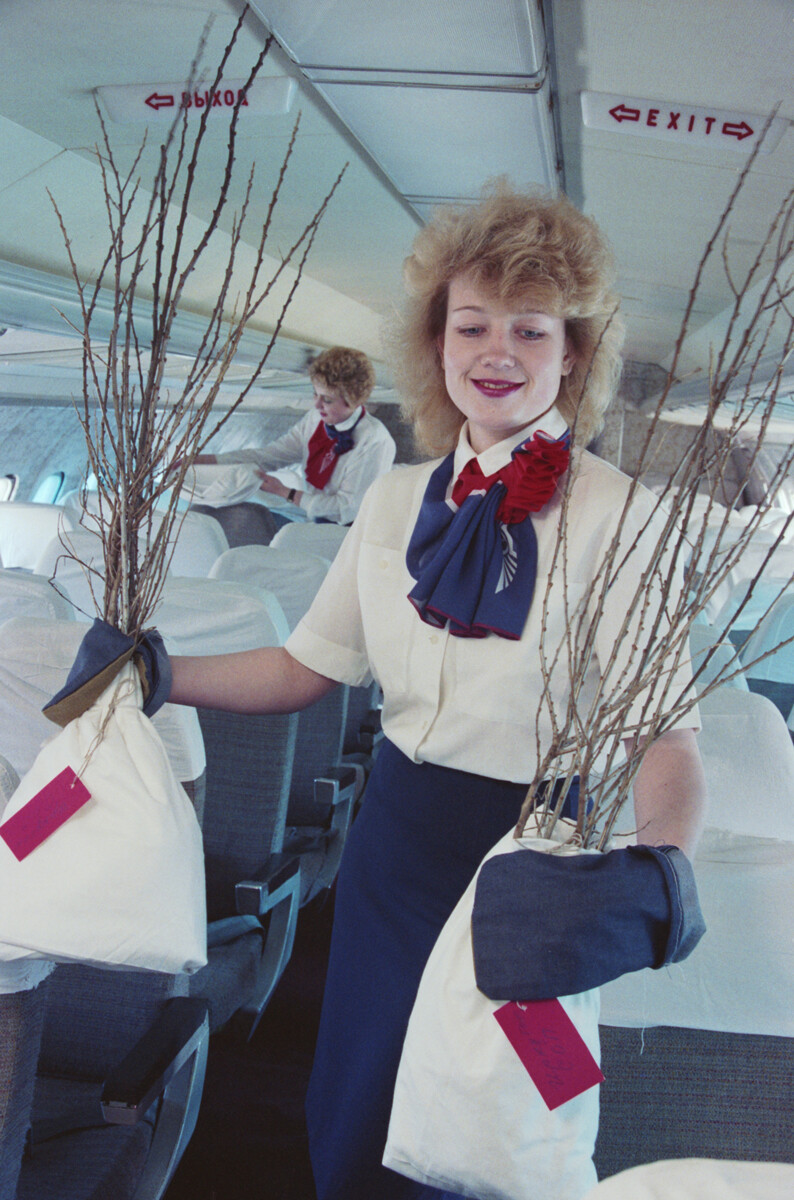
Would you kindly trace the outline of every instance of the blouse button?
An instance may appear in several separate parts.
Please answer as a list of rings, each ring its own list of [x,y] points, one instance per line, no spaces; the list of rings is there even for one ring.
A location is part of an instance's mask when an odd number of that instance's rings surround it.
[[[383,570],[388,569],[388,565],[389,565],[387,560],[381,560],[380,563],[380,568]]]
[[[434,634],[432,634],[429,639],[430,643],[433,644],[437,644],[439,639],[438,640],[438,635]]]

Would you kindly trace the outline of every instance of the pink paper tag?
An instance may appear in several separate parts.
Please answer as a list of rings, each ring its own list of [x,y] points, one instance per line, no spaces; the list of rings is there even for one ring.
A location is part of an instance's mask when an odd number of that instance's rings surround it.
[[[548,1108],[552,1110],[604,1080],[599,1067],[559,999],[527,1002],[510,1002],[495,1011],[494,1015],[526,1068]]]
[[[0,835],[20,862],[63,824],[91,798],[90,793],[71,767],[67,767],[28,801],[23,807],[0,826]]]

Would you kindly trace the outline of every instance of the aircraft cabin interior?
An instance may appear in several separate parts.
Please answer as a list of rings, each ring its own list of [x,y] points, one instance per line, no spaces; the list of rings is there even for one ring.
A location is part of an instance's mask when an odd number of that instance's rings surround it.
[[[229,711],[209,700],[167,703],[167,684],[157,684],[158,648],[139,666],[142,703],[165,687],[147,726],[157,748],[114,751],[119,788],[109,806],[128,830],[105,861],[79,841],[91,804],[46,793],[47,750],[84,719],[41,710],[63,695],[90,622],[108,603],[109,505],[124,516],[125,468],[145,444],[152,451],[148,538],[167,529],[155,621],[169,656],[192,658],[321,642],[302,622],[334,565],[351,559],[364,485],[349,509],[310,500],[328,484],[363,418],[379,431],[382,462],[371,478],[436,458],[415,436],[401,392],[396,345],[405,308],[405,259],[440,209],[475,210],[484,195],[507,188],[563,196],[597,224],[615,257],[614,291],[624,329],[620,381],[601,428],[586,443],[599,468],[640,481],[687,579],[679,616],[707,802],[691,864],[706,932],[687,958],[602,983],[592,1019],[601,1083],[571,1100],[596,1114],[584,1173],[522,1182],[407,1168],[393,1200],[782,1200],[794,1184],[794,6],[788,0],[0,0],[0,1200],[361,1200],[359,1193],[317,1192],[309,1155],[304,1103],[317,1040],[339,870],[348,835],[365,811],[370,778],[401,717],[376,671],[344,683],[299,712]],[[365,404],[354,421],[321,407],[325,376],[313,373],[335,347],[352,348],[370,362]],[[408,692],[417,654],[384,608],[384,654],[401,657]],[[482,634],[453,637],[455,616],[428,621],[427,671],[438,639],[473,644]],[[105,653],[138,681],[140,646],[121,642]],[[151,827],[180,849],[178,868],[140,832]],[[80,746],[77,785],[109,726]],[[413,1113],[420,1127],[444,1107],[429,1091]],[[624,847],[637,839],[626,809],[609,844]],[[491,1111],[468,1142],[476,1166]],[[630,605],[652,594],[657,575],[641,577]],[[325,467],[306,457],[324,427]],[[258,451],[276,442],[281,448],[262,474]],[[566,1126],[565,1154],[588,1135]],[[192,413],[200,410],[204,433],[190,441]],[[645,526],[627,541],[627,556],[644,542]],[[151,430],[136,415],[151,396]]]

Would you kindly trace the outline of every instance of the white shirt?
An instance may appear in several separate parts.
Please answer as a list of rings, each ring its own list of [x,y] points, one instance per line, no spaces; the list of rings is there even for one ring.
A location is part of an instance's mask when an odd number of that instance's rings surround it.
[[[366,490],[375,479],[390,469],[394,462],[396,446],[384,424],[366,411],[357,426],[360,411],[358,407],[350,417],[335,426],[343,431],[355,426],[353,449],[339,457],[330,480],[322,491],[304,481],[301,489],[303,493],[300,504],[310,520],[321,518],[347,525],[354,520]],[[304,479],[310,438],[321,421],[319,413],[310,409],[293,427],[280,437],[261,449],[248,449],[217,455],[217,462],[251,462],[266,471],[301,464]]]
[[[428,761],[495,778],[529,783],[536,772],[538,743],[545,753],[552,736],[547,704],[538,708],[543,686],[540,649],[545,583],[551,568],[561,509],[559,493],[540,513],[531,516],[538,543],[537,586],[522,636],[517,642],[491,635],[481,639],[457,637],[423,622],[406,596],[415,583],[405,564],[406,550],[435,461],[417,466],[399,467],[373,484],[313,604],[287,642],[287,649],[299,662],[328,677],[358,686],[376,677],[384,691],[383,726],[386,735],[414,762]],[[567,587],[569,611],[589,600],[598,563],[611,542],[631,480],[587,451],[578,455],[569,508]],[[601,664],[607,664],[617,642],[622,648],[608,675],[615,680],[630,660],[634,636],[618,637],[647,556],[640,552],[641,564],[622,572],[609,590],[578,709],[585,714],[597,691]],[[566,628],[562,573],[558,568],[544,639],[548,659],[565,641]],[[512,450],[534,430],[532,425],[476,457],[486,477],[510,461]],[[625,524],[624,544],[646,544],[638,535],[657,499],[641,487]],[[564,713],[570,689],[570,673],[564,651],[550,675],[555,712]],[[455,454],[453,480],[473,454],[464,425]],[[551,437],[560,437],[566,424],[554,409],[536,424]],[[676,686],[683,688],[690,677],[686,665],[675,676]],[[688,714],[680,724],[698,728],[697,715]],[[643,700],[637,699],[631,719],[639,719]]]

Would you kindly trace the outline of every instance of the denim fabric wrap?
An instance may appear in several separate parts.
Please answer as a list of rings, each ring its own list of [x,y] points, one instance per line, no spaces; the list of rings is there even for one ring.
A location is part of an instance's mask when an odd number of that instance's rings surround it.
[[[83,638],[63,689],[54,697],[52,702],[61,697],[75,691],[84,685],[104,668],[117,659],[133,646],[133,639],[100,618],[95,618],[92,625]]]
[[[493,857],[482,866],[476,886],[471,925],[476,982],[480,990],[493,1000],[536,1000],[574,994],[600,985],[631,971],[682,961],[694,948],[705,931],[692,865],[679,848],[635,846],[600,854],[563,856],[526,850]]]
[[[125,634],[100,618],[96,618],[81,643],[64,687],[48,702],[43,712],[61,703],[82,689],[86,688],[113,664],[117,662],[119,670],[131,651],[142,677],[144,696],[143,712],[150,717],[167,701],[171,686],[171,665],[160,634],[154,629],[144,631],[137,644],[131,636]],[[105,681],[105,687],[112,679],[112,673]]]
[[[134,657],[139,669],[143,671],[144,679],[144,698],[143,711],[146,716],[151,717],[168,701],[172,683],[172,672],[170,660],[161,635],[156,629],[144,630],[135,648]]]

